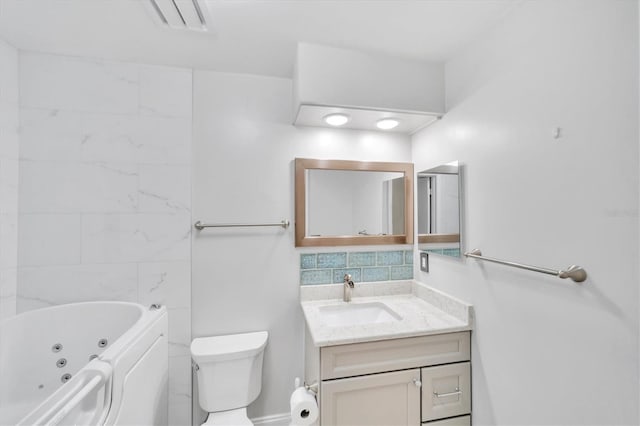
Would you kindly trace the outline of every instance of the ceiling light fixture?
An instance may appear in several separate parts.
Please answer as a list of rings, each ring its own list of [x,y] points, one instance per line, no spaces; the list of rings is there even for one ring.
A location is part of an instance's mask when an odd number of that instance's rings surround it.
[[[377,127],[382,130],[389,130],[393,129],[399,125],[399,121],[395,119],[391,118],[385,118],[377,121],[376,124]]]
[[[332,114],[326,115],[323,119],[326,123],[332,126],[336,127],[345,125],[349,120],[350,118],[348,115],[340,113],[336,113]]]

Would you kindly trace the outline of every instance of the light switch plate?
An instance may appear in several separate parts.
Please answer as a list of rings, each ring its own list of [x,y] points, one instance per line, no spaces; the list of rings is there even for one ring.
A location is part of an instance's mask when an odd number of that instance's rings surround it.
[[[420,267],[421,271],[429,273],[429,258],[428,253],[424,252],[420,252]]]

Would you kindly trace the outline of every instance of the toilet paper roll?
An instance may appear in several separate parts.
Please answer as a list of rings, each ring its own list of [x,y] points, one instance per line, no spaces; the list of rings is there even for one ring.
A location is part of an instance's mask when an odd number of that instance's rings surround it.
[[[319,411],[318,405],[314,395],[303,387],[298,387],[293,392],[290,399],[291,419],[291,425],[298,426],[310,426],[317,420]]]

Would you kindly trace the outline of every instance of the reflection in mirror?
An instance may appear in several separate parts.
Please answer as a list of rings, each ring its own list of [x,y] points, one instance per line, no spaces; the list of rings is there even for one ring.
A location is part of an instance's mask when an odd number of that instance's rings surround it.
[[[461,257],[460,218],[460,196],[461,192],[460,167],[457,161],[456,161],[417,173],[418,234],[419,249],[430,253],[456,257]]]
[[[307,170],[307,225],[306,236],[376,235],[404,234],[404,178],[403,173],[342,170]]]
[[[296,246],[329,246],[385,244],[411,244],[413,240],[413,163],[370,162],[308,159],[297,158],[295,162],[295,191],[296,195],[295,230]]]

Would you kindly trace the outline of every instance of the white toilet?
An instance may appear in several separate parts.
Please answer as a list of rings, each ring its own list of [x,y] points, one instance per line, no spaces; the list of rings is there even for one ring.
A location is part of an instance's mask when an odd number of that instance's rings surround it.
[[[197,376],[200,407],[209,413],[204,425],[234,426],[239,425],[254,425],[247,416],[246,407],[257,398],[261,391],[263,356],[268,337],[267,331],[249,333],[199,338],[194,339],[191,344],[191,356],[197,367]]]

